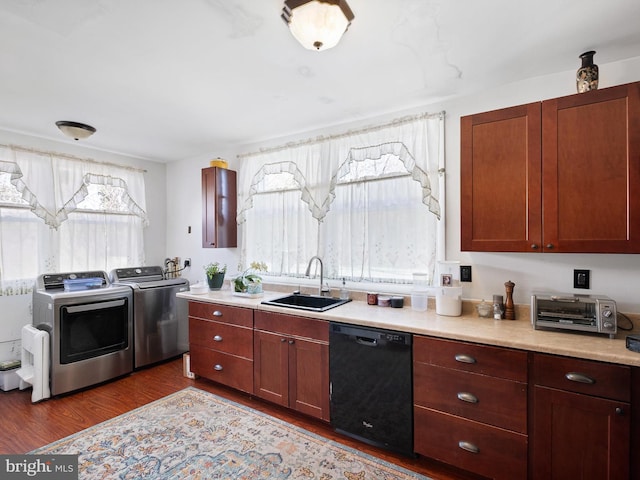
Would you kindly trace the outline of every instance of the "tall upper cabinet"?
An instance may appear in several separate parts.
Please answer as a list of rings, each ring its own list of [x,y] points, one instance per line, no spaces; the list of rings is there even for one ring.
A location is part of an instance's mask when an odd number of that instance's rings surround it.
[[[202,168],[202,209],[202,244],[203,248],[220,248],[237,247],[237,224],[236,220],[237,210],[237,194],[236,171],[218,167]]]
[[[619,253],[640,253],[640,116],[640,82],[628,84],[465,117],[461,117],[461,246],[463,251]]]

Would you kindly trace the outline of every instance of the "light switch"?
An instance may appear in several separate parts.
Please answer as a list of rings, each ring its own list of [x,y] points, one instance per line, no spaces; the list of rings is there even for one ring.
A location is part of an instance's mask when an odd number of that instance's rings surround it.
[[[590,289],[590,270],[574,270],[574,288],[581,289]]]
[[[460,281],[463,282],[471,282],[472,280],[472,267],[469,265],[465,266],[460,266]]]

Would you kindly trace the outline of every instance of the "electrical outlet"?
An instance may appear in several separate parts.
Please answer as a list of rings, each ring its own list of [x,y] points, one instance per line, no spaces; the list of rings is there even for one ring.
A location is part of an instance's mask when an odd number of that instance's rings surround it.
[[[472,280],[472,267],[469,265],[465,266],[460,266],[460,281],[463,282],[471,282]]]
[[[574,272],[574,288],[579,289],[590,289],[590,270],[579,270],[575,269]]]
[[[191,260],[192,259],[188,258],[184,260],[184,268],[190,267],[191,265]]]

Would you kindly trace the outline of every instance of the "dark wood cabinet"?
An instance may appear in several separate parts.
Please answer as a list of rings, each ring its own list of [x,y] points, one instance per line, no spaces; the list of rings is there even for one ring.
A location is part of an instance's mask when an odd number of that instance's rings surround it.
[[[254,391],[259,397],[329,422],[329,396],[328,323],[321,320],[259,311],[255,311],[254,360]]]
[[[461,246],[464,251],[565,252],[595,253],[640,253],[640,191],[633,186],[640,184],[640,82],[628,84],[465,117],[461,117]]]
[[[561,252],[635,253],[640,252],[640,179],[640,82],[542,102],[543,188],[543,249]]]
[[[202,248],[222,248],[237,247],[237,183],[235,171],[217,167],[202,168]]]
[[[541,199],[541,108],[539,102],[470,116],[461,117],[461,247],[463,251],[496,251],[519,252],[539,249],[542,240]]]
[[[534,354],[531,381],[533,385],[531,418],[532,438],[530,479],[574,478],[622,480],[630,478],[631,387],[631,371],[630,367],[542,354]]]
[[[189,301],[189,336],[191,363],[191,371],[196,374],[212,380],[248,393],[253,393],[253,310],[209,303]]]
[[[502,479],[526,478],[527,472],[528,433],[527,414],[527,353],[509,349],[479,345],[470,343],[414,336],[414,447],[416,452],[489,478]]]

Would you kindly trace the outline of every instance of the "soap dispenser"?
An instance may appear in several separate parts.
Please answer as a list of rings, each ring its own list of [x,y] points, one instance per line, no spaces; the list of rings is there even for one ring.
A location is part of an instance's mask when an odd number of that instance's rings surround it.
[[[349,298],[349,293],[346,287],[345,277],[342,280],[342,285],[340,289],[340,299],[344,300],[348,300]]]

